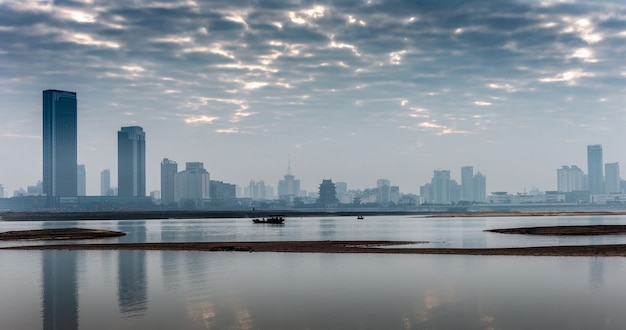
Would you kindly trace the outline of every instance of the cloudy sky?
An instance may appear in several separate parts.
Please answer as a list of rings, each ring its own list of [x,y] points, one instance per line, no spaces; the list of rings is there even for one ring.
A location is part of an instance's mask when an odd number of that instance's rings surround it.
[[[289,154],[292,172],[307,190],[315,191],[322,179],[347,182],[350,189],[373,187],[383,177],[405,192],[419,193],[419,186],[429,181],[435,169],[449,169],[458,181],[461,166],[472,165],[487,176],[487,191],[556,190],[556,169],[565,164],[577,164],[586,172],[586,144],[603,144],[605,161],[626,163],[626,1],[528,0],[365,0],[317,1],[268,0],[156,1],[134,0],[0,0],[0,182],[10,196],[15,189],[36,183],[42,176],[41,92],[46,89],[74,90],[78,97],[78,160],[87,166],[88,194],[99,194],[99,171],[110,167],[113,187],[117,185],[117,132],[121,126],[140,125],[146,130],[148,191],[159,189],[159,164],[165,156],[178,162],[181,170],[185,162],[202,161],[213,179],[243,185],[252,180],[262,180],[275,187],[287,170]]]

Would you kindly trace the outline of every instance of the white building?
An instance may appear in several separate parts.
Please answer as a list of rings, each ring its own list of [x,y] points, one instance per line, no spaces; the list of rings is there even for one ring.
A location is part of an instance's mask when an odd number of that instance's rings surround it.
[[[190,201],[196,204],[196,206],[200,206],[203,201],[210,198],[209,190],[210,184],[210,175],[204,168],[202,162],[187,162],[185,170],[176,174],[175,179],[175,200],[180,204]]]
[[[562,166],[562,168],[557,170],[557,190],[560,192],[566,192],[579,191],[584,190],[585,175],[581,169],[574,165],[569,166]]]

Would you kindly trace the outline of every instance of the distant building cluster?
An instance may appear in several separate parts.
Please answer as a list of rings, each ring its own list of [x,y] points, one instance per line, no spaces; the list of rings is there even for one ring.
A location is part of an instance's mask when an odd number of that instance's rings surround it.
[[[473,166],[465,166],[460,169],[460,182],[452,178],[450,170],[434,170],[431,181],[419,187],[420,195],[402,194],[399,186],[392,185],[389,179],[378,179],[375,187],[361,190],[350,190],[347,183],[325,179],[319,184],[318,191],[309,193],[301,188],[301,183],[292,172],[289,160],[286,174],[278,182],[276,191],[263,180],[251,180],[246,187],[238,187],[234,184],[213,180],[202,162],[186,162],[183,170],[179,171],[177,162],[165,157],[160,164],[160,190],[151,191],[146,197],[146,133],[141,126],[124,126],[117,133],[117,187],[111,187],[111,169],[105,169],[100,172],[100,196],[87,196],[87,170],[85,164],[77,164],[77,97],[75,92],[50,89],[42,92],[43,150],[43,180],[32,186],[14,191],[13,197],[33,197],[18,203],[23,209],[44,208],[68,209],[84,203],[83,208],[107,209],[148,208],[152,207],[194,209],[200,208],[311,207],[335,208],[340,207],[401,207],[425,205],[475,205],[552,203],[597,204],[626,203],[626,181],[620,179],[618,162],[603,163],[602,145],[587,145],[587,175],[577,165],[564,165],[557,170],[557,190],[542,192],[534,189],[527,193],[494,192],[487,194],[486,176],[479,171],[475,172]],[[6,199],[5,188],[0,185],[0,198]]]
[[[615,162],[609,163],[603,163],[603,151],[601,145],[587,145],[587,158],[588,172],[586,175],[577,165],[563,166],[557,170],[557,192],[563,195],[564,202],[605,204],[608,203],[621,203],[622,200],[626,200],[626,181],[621,180],[619,170],[619,163]]]
[[[435,170],[431,182],[420,187],[420,195],[424,203],[433,204],[455,204],[460,202],[475,203],[484,203],[487,201],[486,186],[486,177],[479,171],[475,174],[472,166],[465,166],[461,168],[461,182],[460,186],[457,181],[452,179],[449,170]]]

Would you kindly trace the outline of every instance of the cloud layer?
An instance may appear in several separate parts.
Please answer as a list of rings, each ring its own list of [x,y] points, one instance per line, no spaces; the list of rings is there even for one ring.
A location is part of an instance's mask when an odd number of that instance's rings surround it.
[[[214,176],[242,184],[251,179],[277,180],[286,168],[286,154],[292,152],[301,160],[300,174],[309,173],[309,189],[314,190],[324,176],[365,185],[381,177],[393,177],[390,164],[403,163],[395,181],[408,180],[416,188],[436,167],[453,168],[463,163],[491,169],[492,179],[498,179],[497,166],[489,164],[495,153],[507,150],[505,145],[522,147],[521,139],[546,147],[573,140],[583,156],[586,143],[605,143],[623,129],[618,124],[624,117],[626,70],[626,5],[621,1],[500,1],[492,0],[456,1],[166,1],[108,1],[86,0],[54,1],[0,0],[0,95],[3,100],[0,130],[4,154],[19,146],[38,145],[33,136],[40,136],[40,92],[50,87],[78,92],[81,124],[81,158],[92,170],[91,175],[116,163],[114,131],[127,124],[142,124],[153,143],[151,189],[158,189],[158,161],[165,156],[183,162],[203,160]],[[34,164],[27,180],[37,179],[41,152],[35,151],[21,155]],[[346,168],[348,159],[364,159],[372,163],[359,174]],[[515,165],[530,157],[531,147],[510,156]],[[263,163],[235,171],[231,163],[240,164],[251,157]],[[328,166],[309,171],[308,164],[327,158]],[[581,160],[564,153],[562,162]],[[476,148],[475,155],[464,153],[469,148]],[[280,160],[268,165],[265,158]],[[556,158],[547,166],[559,166]]]

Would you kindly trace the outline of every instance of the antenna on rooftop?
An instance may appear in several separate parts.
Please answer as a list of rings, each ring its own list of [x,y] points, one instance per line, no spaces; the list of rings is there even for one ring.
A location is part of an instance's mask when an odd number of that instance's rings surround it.
[[[291,175],[289,174],[291,174],[290,163],[290,155],[288,152],[288,169],[287,174]]]

